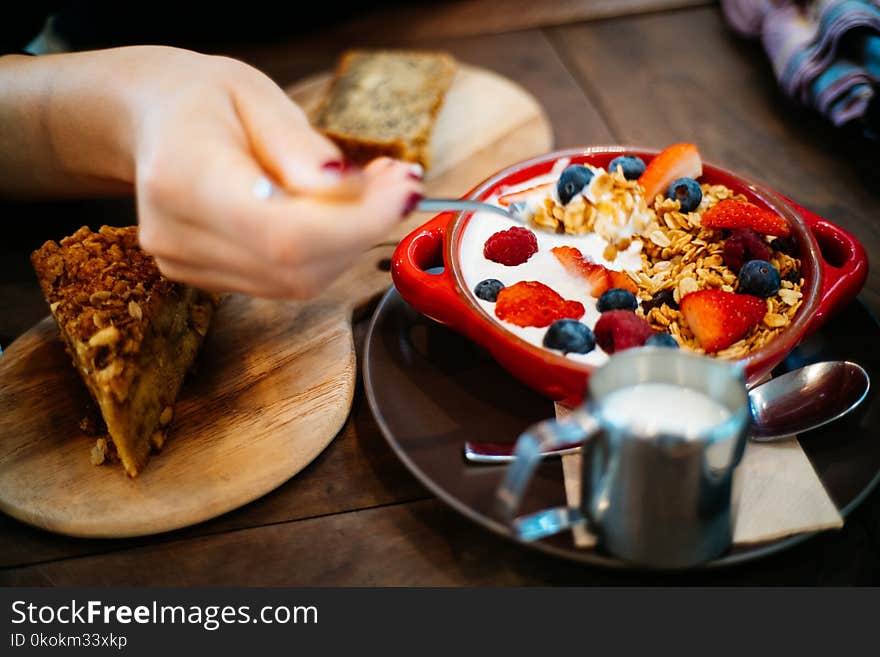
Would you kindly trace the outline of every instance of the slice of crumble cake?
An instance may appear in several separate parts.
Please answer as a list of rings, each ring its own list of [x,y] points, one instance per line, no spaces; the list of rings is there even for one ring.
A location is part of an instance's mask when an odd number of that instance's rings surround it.
[[[136,226],[120,228],[104,226],[95,234],[86,226],[57,243],[49,240],[30,256],[51,311],[76,368],[102,414],[110,439],[99,438],[92,452],[92,462],[101,463],[108,455],[117,454],[129,476],[135,477],[145,466],[151,451],[162,448],[173,413],[173,407],[185,375],[192,364],[208,329],[218,298],[162,277],[153,258],[139,249]]]

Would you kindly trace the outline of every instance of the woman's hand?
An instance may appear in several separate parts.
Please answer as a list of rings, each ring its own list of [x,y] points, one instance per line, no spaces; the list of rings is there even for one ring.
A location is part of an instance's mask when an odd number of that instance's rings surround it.
[[[421,186],[410,165],[386,159],[374,161],[362,173],[346,171],[337,147],[312,129],[302,111],[273,82],[255,69],[236,61],[185,54],[160,99],[145,98],[136,147],[136,180],[141,246],[156,257],[161,270],[171,278],[207,288],[239,291],[256,296],[305,298],[317,294],[361,253],[383,237],[400,219],[409,213],[420,196]],[[267,198],[270,189],[267,177],[281,188]]]
[[[50,136],[43,158],[60,173],[45,182],[44,187],[62,190],[90,186],[110,190],[133,184],[136,194],[141,243],[170,278],[208,289],[236,291],[260,297],[303,298],[315,295],[410,212],[422,194],[420,178],[411,165],[387,159],[376,160],[362,171],[348,171],[336,146],[312,129],[303,113],[267,76],[241,62],[166,47],[138,47],[38,58],[19,63],[21,68],[32,67],[37,103]],[[9,99],[0,96],[0,116]],[[26,151],[27,143],[14,145]]]

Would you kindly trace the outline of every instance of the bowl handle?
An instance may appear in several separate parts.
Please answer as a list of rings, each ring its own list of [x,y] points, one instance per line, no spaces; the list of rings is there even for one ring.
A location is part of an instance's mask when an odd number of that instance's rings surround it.
[[[456,213],[448,212],[438,215],[402,240],[393,254],[391,272],[394,283],[401,295],[419,312],[472,338],[467,319],[471,313],[458,295],[445,248],[447,230]],[[425,270],[443,264],[444,272],[435,274],[429,273]]]
[[[865,250],[856,237],[842,228],[824,219],[807,209],[789,200],[789,202],[802,217],[818,244],[821,257],[822,285],[820,292],[820,303],[807,328],[805,336],[813,333],[832,315],[853,300],[865,283],[868,273],[868,259]]]

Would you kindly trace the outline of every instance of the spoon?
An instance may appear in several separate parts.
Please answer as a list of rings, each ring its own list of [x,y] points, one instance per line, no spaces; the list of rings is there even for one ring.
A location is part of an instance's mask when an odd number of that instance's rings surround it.
[[[785,439],[820,427],[849,413],[865,399],[870,386],[869,376],[861,366],[847,361],[829,361],[808,365],[770,380],[752,389],[749,394],[752,423],[749,438],[757,442],[770,442]],[[465,445],[465,460],[477,463],[504,463],[512,461],[515,443],[498,443],[467,441]],[[579,443],[544,452],[544,456],[572,454],[580,450]]]
[[[763,383],[750,391],[749,398],[753,421],[750,438],[759,442],[769,442],[790,437],[820,427],[845,415],[857,407],[865,398],[870,386],[870,380],[864,369],[855,363],[844,361],[830,361],[812,364],[792,371]]]
[[[526,223],[529,217],[526,202],[512,202],[507,209],[494,205],[470,200],[435,198],[424,198],[417,204],[417,210],[427,212],[438,212],[451,210],[468,211],[487,211],[502,215],[519,223]]]

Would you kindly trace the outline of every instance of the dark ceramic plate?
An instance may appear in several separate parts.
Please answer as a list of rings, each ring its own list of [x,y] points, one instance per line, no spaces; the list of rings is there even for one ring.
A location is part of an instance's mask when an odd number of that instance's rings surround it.
[[[365,385],[370,407],[386,439],[407,468],[434,494],[470,519],[499,534],[518,541],[492,510],[493,497],[505,466],[478,466],[465,463],[462,450],[465,439],[512,443],[527,425],[554,415],[554,404],[514,380],[478,346],[413,310],[392,287],[379,304],[368,332],[364,360]],[[851,512],[880,480],[880,405],[875,384],[861,407],[845,418],[800,437],[802,445],[824,485],[844,516]],[[880,352],[877,348],[880,327],[863,305],[855,301],[794,350],[775,371],[774,376],[815,361],[846,359],[861,363],[875,382],[880,382]],[[529,490],[522,513],[566,503],[560,460],[550,459],[539,468]],[[553,537],[524,545],[570,560],[611,567],[629,567],[625,563],[597,549],[576,548],[569,531]],[[721,567],[756,559],[796,545],[813,534],[801,534],[787,538],[735,548],[705,567]]]

